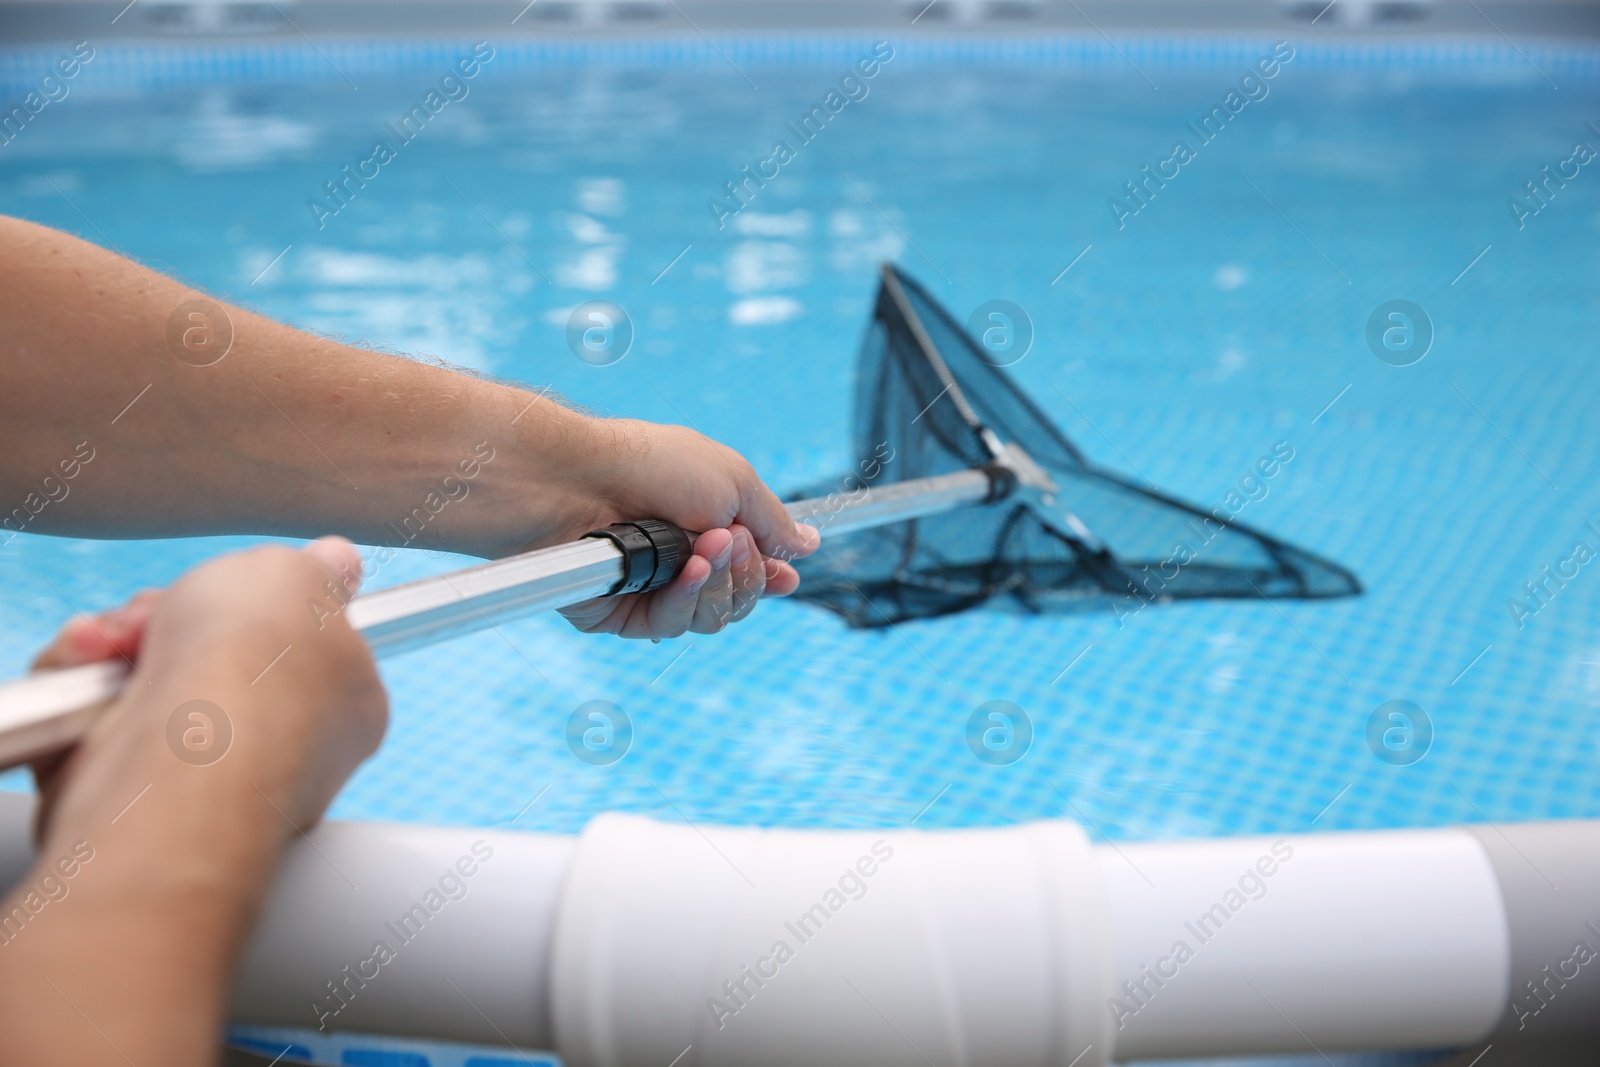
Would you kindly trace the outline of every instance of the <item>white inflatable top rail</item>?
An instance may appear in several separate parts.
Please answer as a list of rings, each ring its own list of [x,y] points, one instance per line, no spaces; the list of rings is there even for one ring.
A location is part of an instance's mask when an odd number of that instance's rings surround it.
[[[960,831],[800,831],[665,824],[629,815],[603,815],[578,836],[331,822],[290,850],[239,976],[231,1014],[240,1023],[425,1037],[557,1051],[573,1067],[870,1063],[1094,1066],[1120,1059],[1513,1045],[1592,1047],[1600,1034],[1600,982],[1578,980],[1600,954],[1600,821],[1091,846],[1076,824],[1058,821]],[[12,885],[28,872],[30,796],[0,795],[0,878]]]

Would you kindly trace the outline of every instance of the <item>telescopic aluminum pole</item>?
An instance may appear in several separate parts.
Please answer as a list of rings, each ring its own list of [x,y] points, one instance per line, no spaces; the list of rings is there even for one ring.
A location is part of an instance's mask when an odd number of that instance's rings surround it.
[[[669,584],[687,560],[691,544],[689,535],[672,524],[654,520],[617,524],[570,543],[525,553],[357,596],[345,608],[349,624],[365,637],[376,657],[392,655],[545,611],[602,596],[651,590]],[[70,745],[86,731],[101,708],[119,694],[131,669],[121,660],[37,673],[0,685],[0,768]],[[792,503],[787,508],[794,520],[813,524],[826,534],[837,534],[940,513],[1005,497],[1016,481],[999,467],[975,469]]]

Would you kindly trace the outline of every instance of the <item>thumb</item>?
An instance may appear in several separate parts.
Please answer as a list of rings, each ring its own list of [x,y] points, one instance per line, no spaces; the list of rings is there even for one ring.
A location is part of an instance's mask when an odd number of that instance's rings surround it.
[[[335,536],[327,536],[306,544],[302,550],[304,554],[317,560],[335,572],[339,585],[352,596],[357,590],[361,581],[363,566],[359,550],[347,539]]]
[[[786,560],[807,556],[820,546],[820,534],[817,528],[792,520],[779,498],[751,473],[741,479],[740,512],[735,521],[748,529],[755,539],[758,550],[765,557]]]

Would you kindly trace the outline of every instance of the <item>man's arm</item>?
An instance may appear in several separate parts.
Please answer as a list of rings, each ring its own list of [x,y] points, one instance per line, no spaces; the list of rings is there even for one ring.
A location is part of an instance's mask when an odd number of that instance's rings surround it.
[[[334,531],[364,543],[442,548],[490,557],[569,539],[622,518],[663,517],[695,531],[732,531],[703,541],[678,586],[626,603],[626,613],[586,614],[581,625],[646,637],[682,632],[685,609],[697,630],[714,629],[748,611],[763,592],[786,593],[799,581],[785,561],[815,548],[815,533],[790,522],[775,498],[736,453],[682,428],[586,417],[525,391],[419,362],[338,344],[223,304],[110,252],[43,226],[0,216],[0,509],[9,529],[109,538],[253,532],[308,537]]]

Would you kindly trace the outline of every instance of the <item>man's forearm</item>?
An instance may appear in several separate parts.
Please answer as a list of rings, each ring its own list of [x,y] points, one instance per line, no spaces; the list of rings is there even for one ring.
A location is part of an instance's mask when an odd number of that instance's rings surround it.
[[[308,536],[335,531],[367,543],[412,543],[491,555],[508,552],[580,519],[587,503],[568,474],[575,462],[609,445],[594,423],[534,394],[415,361],[340,345],[223,304],[110,252],[47,228],[0,217],[0,376],[0,520],[8,529],[105,537],[138,537],[239,532]]]
[[[28,915],[26,923],[15,921],[0,951],[0,997],[7,1005],[9,1021],[0,1037],[0,1060],[7,1063],[160,1064],[187,1067],[213,1062],[236,957],[256,914],[282,840],[292,829],[256,795],[185,797],[166,779],[156,782],[114,826],[107,817],[95,826],[54,835],[43,844],[37,865],[3,903],[5,916]]]

